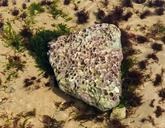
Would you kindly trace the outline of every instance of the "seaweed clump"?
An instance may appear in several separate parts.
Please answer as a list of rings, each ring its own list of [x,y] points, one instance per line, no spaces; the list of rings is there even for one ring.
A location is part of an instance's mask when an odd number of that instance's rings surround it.
[[[102,21],[102,22],[107,23],[111,23],[117,25],[118,25],[118,22],[122,20],[123,13],[123,9],[119,6],[115,7],[112,11],[113,12],[111,12],[106,16],[104,18]]]
[[[16,115],[13,114],[12,113],[10,118],[9,115],[5,113],[5,114],[2,115],[2,119],[4,116],[5,123],[2,127],[2,125],[0,125],[0,128],[32,128],[35,126],[28,120],[32,117],[35,117],[35,113],[36,109],[34,107],[34,109],[30,111],[17,113]],[[8,123],[9,122],[11,123]]]
[[[0,6],[8,6],[8,0],[1,0],[0,2]]]
[[[13,55],[15,56],[9,56],[7,57],[8,63],[7,63],[5,68],[4,71],[7,75],[6,82],[12,79],[13,78],[17,78],[18,76],[19,71],[23,71],[24,70],[26,61],[21,60],[21,57],[17,55]]]
[[[164,8],[157,8],[156,10],[155,8],[155,13],[158,15],[163,15],[164,13]]]
[[[123,49],[124,59],[124,60],[127,59],[127,58],[137,52],[132,48],[132,44],[130,40],[133,36],[134,38],[134,35],[130,34],[127,32],[121,29],[121,34],[122,32],[121,37],[121,41]]]
[[[0,33],[3,28],[4,24],[4,22],[2,18],[1,13],[0,16]]]
[[[146,10],[140,14],[140,18],[142,19],[146,18],[146,17],[151,15],[152,14],[151,11],[147,10]]]
[[[158,93],[159,97],[161,97],[163,101],[164,99],[165,101],[165,88],[161,88],[163,89],[159,90],[159,95]]]
[[[23,70],[25,66],[24,64],[27,62],[21,60],[20,56],[15,56],[17,55],[13,56],[9,56],[8,59],[7,70],[12,69],[10,68],[15,68],[17,72],[18,71],[23,71]]]
[[[28,78],[24,79],[24,87],[28,87],[32,85],[33,84],[33,80]]]
[[[119,22],[123,20],[127,21],[133,14],[132,12],[128,12],[124,14],[123,11],[124,13],[122,6],[118,6],[114,7],[112,11],[110,11],[106,16],[105,13],[103,10],[99,9],[98,10],[96,14],[96,18],[100,20],[101,23],[106,23],[118,25]]]
[[[109,125],[110,127],[108,128],[127,128],[127,125],[122,124],[120,120],[118,119],[111,119],[109,123]]]
[[[48,5],[48,6],[54,3],[53,2],[52,0],[51,0],[43,0],[39,3],[43,6]]]
[[[16,52],[20,52],[24,49],[23,44],[23,38],[18,34],[16,32],[13,28],[10,21],[7,21],[4,25],[2,34],[1,34],[3,41],[4,39],[5,44],[7,47],[11,46]]]
[[[50,42],[52,40],[57,38],[62,35],[67,34],[71,31],[70,30],[67,26],[63,24],[59,24],[57,27],[57,29],[52,31],[48,30],[40,30],[36,32],[37,33],[33,35],[29,40],[29,45],[28,43],[27,48],[34,57],[35,58],[39,68],[43,70],[42,71],[46,72],[50,75],[53,75],[54,73],[49,62],[49,59],[47,54],[49,49],[48,42]]]
[[[165,112],[164,108],[163,110],[160,106],[157,106],[155,112],[155,116],[158,118],[163,114],[161,113]]]
[[[20,14],[20,18],[23,19],[25,19],[27,17],[27,13],[26,12],[22,12],[24,13]]]
[[[62,122],[58,122],[56,119],[51,117],[47,115],[43,115],[42,119],[43,125],[44,123],[44,128],[62,128]]]
[[[122,6],[127,7],[133,7],[132,0],[122,0]]]
[[[150,53],[152,54],[148,54],[147,57],[148,59],[152,59],[156,61],[156,62],[160,60],[159,59],[155,53]]]
[[[142,103],[142,96],[141,96],[134,92],[136,86],[142,83],[143,82],[142,78],[143,76],[140,72],[136,71],[129,71],[129,70],[132,66],[130,65],[133,65],[131,60],[129,60],[128,58],[124,60],[122,64],[121,71],[122,69],[122,78],[123,80],[122,85],[123,89],[122,90],[123,96],[121,100],[122,103],[123,101],[125,105],[131,107],[136,107],[141,105]],[[133,84],[134,86],[134,87],[132,86]]]
[[[64,0],[63,4],[64,2],[64,5],[69,5],[70,4],[70,0]]]
[[[159,35],[160,36],[165,34],[165,26],[162,24],[164,23],[158,22],[154,24],[153,23],[153,27],[151,27],[151,36],[154,37],[155,35]]]
[[[134,107],[137,107],[141,105],[142,103],[142,96],[141,96],[136,93],[131,91],[126,91],[128,92],[124,94],[124,98],[126,103],[125,102],[126,106]]]
[[[153,83],[154,83],[154,86],[157,86],[161,84],[162,82],[162,76],[160,74],[156,74],[156,75],[155,79]]]
[[[149,115],[147,118],[142,118],[141,121],[142,123],[146,122],[150,122],[153,126],[155,126],[155,122],[153,117]]]
[[[22,3],[22,8],[25,9],[27,8],[27,6],[25,2]]]
[[[133,71],[129,71],[126,76],[123,82],[125,86],[126,85],[132,85],[137,86],[143,83],[143,74],[141,72],[134,70]]]
[[[89,18],[89,16],[88,12],[83,9],[83,10],[77,12],[76,14],[77,18],[77,22],[78,24],[82,24],[87,23],[87,22]]]
[[[130,69],[132,68],[134,64],[134,60],[130,57],[136,52],[132,47],[132,44],[130,40],[130,39],[135,37],[135,35],[134,34],[130,34],[127,32],[123,30],[121,30],[121,41],[123,49],[123,53],[124,57],[121,65],[121,69],[122,77],[121,77],[123,82],[122,83],[122,91],[123,97],[121,97],[121,103],[128,107],[136,107],[141,105],[142,103],[142,96],[134,92],[136,88],[137,87],[141,84],[143,83],[143,75],[140,71],[132,70]]]
[[[97,19],[102,20],[105,16],[105,12],[103,10],[99,9],[98,10],[96,14],[96,17]]]
[[[30,15],[33,15],[31,16],[44,12],[44,8],[42,7],[40,3],[32,3],[28,8]]]
[[[145,0],[134,0],[135,3],[140,4],[145,3],[147,1]]]
[[[63,18],[68,18],[66,16],[68,15],[66,14],[61,10],[58,8],[56,1],[55,1],[49,6],[47,6],[50,14],[52,14],[53,18],[55,19],[60,16]]]
[[[93,113],[89,114],[83,114],[77,115],[74,119],[77,121],[83,121],[81,120],[86,121],[97,119],[97,114],[96,113]]]
[[[152,1],[148,1],[148,6],[151,7],[163,7],[165,3],[165,1],[163,0],[150,0]]]
[[[151,101],[149,105],[151,106],[149,107],[154,107],[154,105],[155,99],[154,99],[152,100]]]
[[[123,15],[122,19],[126,21],[128,21],[128,19],[134,14],[132,12],[128,12],[124,15]]]
[[[153,50],[158,51],[162,51],[163,48],[162,45],[163,44],[153,43],[151,46]]]
[[[147,60],[143,60],[138,63],[139,68],[143,70],[144,69],[146,69],[147,65]]]
[[[17,16],[19,13],[19,9],[16,7],[14,7],[14,8],[11,13],[12,13],[13,16]]]
[[[30,30],[31,29],[26,26],[23,26],[23,28],[20,32],[20,35],[25,38],[31,38],[32,36],[32,31]]]
[[[146,37],[141,35],[137,35],[136,37],[136,41],[139,43],[144,43],[148,41]]]
[[[109,0],[105,0],[102,2],[104,6],[108,6],[109,2]]]

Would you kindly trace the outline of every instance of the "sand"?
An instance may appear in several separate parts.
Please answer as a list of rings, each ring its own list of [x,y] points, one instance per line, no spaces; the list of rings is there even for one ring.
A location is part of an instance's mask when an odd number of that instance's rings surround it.
[[[63,93],[52,81],[52,77],[45,78],[42,73],[40,69],[36,66],[35,59],[25,50],[24,52],[20,53],[21,59],[26,61],[24,70],[18,72],[18,77],[14,78],[9,81],[6,81],[6,77],[10,71],[4,72],[5,66],[7,62],[6,56],[14,55],[13,49],[9,47],[4,47],[4,41],[0,38],[0,78],[2,82],[0,86],[0,127],[8,124],[8,125],[12,126],[12,122],[14,118],[17,114],[24,113],[34,110],[36,114],[28,119],[27,124],[30,123],[35,128],[43,128],[42,115],[48,115],[54,118],[58,121],[63,121],[63,128],[111,128],[111,126],[107,126],[106,120],[100,121],[89,120],[83,121],[79,121],[74,119],[77,114],[86,114],[92,112],[92,108],[80,101]],[[132,108],[127,108],[127,112],[133,112],[125,118],[121,120],[122,123],[129,126],[129,128],[165,128],[165,112],[160,117],[156,117],[154,112],[159,105],[163,109],[165,109],[165,103],[158,95],[158,91],[163,88],[165,88],[165,76],[162,78],[163,80],[160,86],[154,87],[153,83],[156,74],[160,74],[161,70],[165,68],[165,46],[161,40],[155,40],[151,37],[147,42],[143,44],[138,44],[135,40],[131,42],[133,43],[133,48],[139,51],[139,53],[133,56],[137,62],[144,60],[149,53],[153,53],[153,49],[151,49],[151,44],[155,42],[159,42],[163,46],[163,50],[156,53],[157,57],[159,58],[159,62],[154,62],[151,58],[146,70],[142,71],[145,74],[150,74],[150,79],[143,82],[136,90],[138,94],[142,95],[142,103],[140,106]],[[51,15],[46,12],[39,14],[35,16],[35,24],[33,25],[33,29],[42,28],[53,30],[52,24],[64,23],[71,27],[72,31],[81,30],[79,29],[85,28],[95,23],[96,19],[94,14],[97,10],[97,7],[107,11],[112,9],[113,5],[118,5],[118,1],[112,0],[107,7],[103,6],[100,0],[85,0],[81,1],[78,5],[79,10],[85,8],[89,13],[89,19],[87,23],[79,26],[76,22],[75,11],[73,10],[74,6],[72,2],[68,5],[64,5],[62,1],[57,5],[73,19],[67,22],[63,18],[59,17],[57,19],[53,19]],[[165,14],[160,16],[155,15],[146,17],[145,19],[140,19],[138,15],[134,13],[134,12],[143,10],[148,8],[142,5],[134,3],[134,9],[128,7],[127,9],[133,12],[133,16],[127,21],[122,21],[119,23],[119,27],[131,33],[144,35],[148,32],[150,32],[149,28],[159,21],[165,24]],[[15,30],[18,32],[22,27],[23,22],[15,17],[11,15],[10,10],[14,7],[11,1],[9,0],[9,7],[0,7],[0,12],[3,16],[4,20],[11,19],[15,21],[15,24],[12,23]],[[37,77],[32,86],[25,88],[23,82],[25,78],[29,78],[33,76]],[[67,102],[73,103],[67,109],[62,110],[64,103],[69,103]],[[149,118],[154,120],[154,124],[152,121],[140,121],[145,118]],[[21,9],[22,0],[18,0],[17,5]],[[36,0],[31,0],[31,2],[27,4],[29,5],[34,2],[39,2]],[[145,26],[146,30],[142,31],[140,27]],[[154,98],[153,107],[149,105]],[[50,86],[45,86],[45,83],[50,82]],[[22,117],[21,120],[24,121],[27,117]],[[38,78],[40,82],[37,82]],[[150,9],[153,11],[154,9]]]

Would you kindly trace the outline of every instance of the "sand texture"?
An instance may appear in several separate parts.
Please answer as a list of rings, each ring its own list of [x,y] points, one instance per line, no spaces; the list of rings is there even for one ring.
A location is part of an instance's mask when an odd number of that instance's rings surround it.
[[[1,3],[0,10],[0,128],[76,128],[136,128],[164,128],[165,126],[165,66],[165,15],[163,12],[165,7],[164,1],[158,0],[157,4],[153,2],[148,3],[149,0],[141,4],[137,3],[137,0],[131,4],[128,2],[121,4],[121,0],[89,0],[72,0],[68,5],[67,1],[60,0],[56,3],[52,3],[48,1],[44,0],[41,4],[30,7],[33,2],[39,3],[42,1],[36,0],[25,0],[26,5],[21,5],[25,2],[21,0],[16,0],[16,4],[9,0],[7,7],[5,3]],[[82,30],[98,23],[105,23],[114,24],[120,28],[123,51],[124,56],[121,68],[122,72],[122,94],[121,101],[117,108],[126,108],[126,118],[118,119],[111,118],[111,111],[101,112],[97,109],[88,105],[83,102],[72,97],[66,94],[59,89],[49,64],[47,56],[47,46],[44,42],[49,42],[59,36]]]

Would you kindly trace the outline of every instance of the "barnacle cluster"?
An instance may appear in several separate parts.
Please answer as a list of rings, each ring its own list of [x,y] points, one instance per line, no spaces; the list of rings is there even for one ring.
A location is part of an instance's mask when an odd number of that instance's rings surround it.
[[[119,29],[115,25],[105,24],[97,24],[91,27],[85,29],[81,31],[65,36],[61,36],[55,41],[50,42],[49,60],[54,70],[57,79],[59,83],[59,87],[65,92],[71,95],[84,101],[89,104],[98,108],[103,111],[110,109],[115,106],[119,103],[119,98],[121,94],[120,68],[123,57],[120,38],[121,34]]]

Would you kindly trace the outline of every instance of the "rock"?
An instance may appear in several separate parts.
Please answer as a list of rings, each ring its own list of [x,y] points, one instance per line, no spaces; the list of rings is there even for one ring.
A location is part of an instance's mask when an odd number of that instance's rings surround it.
[[[51,65],[54,70],[60,89],[69,94],[77,98],[82,100],[88,104],[94,106],[103,111],[108,110],[118,105],[120,101],[119,98],[121,94],[121,87],[120,70],[121,62],[123,58],[120,38],[121,34],[120,30],[114,25],[106,24],[97,24],[93,26],[78,32],[65,36],[61,36],[55,41],[50,41],[49,60]]]
[[[117,107],[113,109],[111,114],[111,118],[110,116],[111,120],[112,118],[117,119],[115,118],[119,119],[123,119],[126,118],[126,108],[124,107],[121,108]]]

